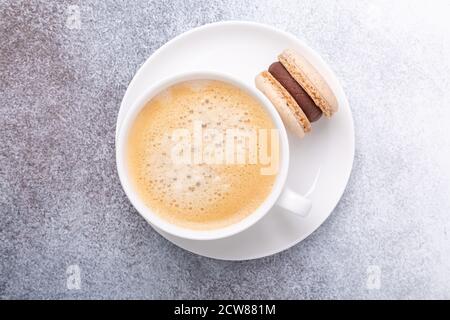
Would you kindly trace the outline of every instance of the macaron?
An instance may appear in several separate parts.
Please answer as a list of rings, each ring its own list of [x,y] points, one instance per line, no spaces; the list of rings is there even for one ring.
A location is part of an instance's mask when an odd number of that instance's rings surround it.
[[[322,114],[329,118],[338,111],[338,104],[337,99],[326,81],[321,75],[304,56],[291,49],[285,49],[278,57],[278,61],[273,63],[269,66],[268,71],[264,71],[257,76],[255,82],[257,88],[262,91],[277,109],[286,125],[300,137],[302,137],[311,130],[311,124],[321,118]]]

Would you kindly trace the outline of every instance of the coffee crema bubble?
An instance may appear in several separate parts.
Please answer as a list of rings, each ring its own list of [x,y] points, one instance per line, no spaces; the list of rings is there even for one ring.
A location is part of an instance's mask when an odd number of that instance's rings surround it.
[[[238,222],[256,210],[270,193],[276,178],[276,170],[269,174],[261,173],[270,166],[277,169],[279,158],[278,138],[274,124],[267,112],[255,98],[239,88],[225,82],[212,80],[193,80],[177,84],[163,91],[148,102],[138,114],[128,134],[127,147],[127,167],[136,191],[147,206],[163,218],[174,224],[191,229],[202,230],[221,228]],[[261,133],[265,133],[269,140],[262,144]],[[259,156],[264,152],[264,161],[260,161]],[[230,132],[237,134],[230,138]]]

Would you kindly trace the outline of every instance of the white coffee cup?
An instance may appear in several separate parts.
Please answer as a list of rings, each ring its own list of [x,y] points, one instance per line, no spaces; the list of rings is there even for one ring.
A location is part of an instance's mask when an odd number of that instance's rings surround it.
[[[305,217],[309,214],[312,205],[310,200],[288,188],[286,182],[289,165],[289,147],[286,129],[278,113],[272,104],[259,91],[228,75],[216,72],[201,72],[185,73],[170,77],[150,86],[140,98],[135,101],[126,116],[119,130],[119,134],[116,143],[116,158],[118,173],[123,189],[133,205],[146,221],[158,229],[179,237],[194,240],[212,240],[232,236],[247,229],[264,217],[274,205],[280,206],[301,217]],[[280,157],[278,173],[272,191],[256,210],[245,218],[236,223],[220,229],[200,230],[189,229],[170,223],[155,213],[145,204],[136,191],[127,172],[126,145],[129,131],[137,116],[146,103],[163,90],[178,83],[190,80],[217,80],[229,83],[245,91],[259,101],[262,107],[266,109],[278,130],[280,142]]]

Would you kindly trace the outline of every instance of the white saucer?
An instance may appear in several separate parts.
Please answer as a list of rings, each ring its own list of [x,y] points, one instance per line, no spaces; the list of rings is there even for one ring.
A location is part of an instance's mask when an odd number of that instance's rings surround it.
[[[344,192],[352,167],[354,155],[354,132],[352,115],[342,88],[334,74],[321,58],[310,48],[290,34],[262,24],[235,21],[209,24],[184,33],[171,40],[155,52],[138,71],[129,85],[122,102],[117,121],[116,138],[118,129],[133,101],[139,97],[146,88],[162,78],[186,71],[209,70],[227,73],[242,80],[254,87],[254,77],[277,59],[277,55],[284,49],[289,47],[298,50],[310,60],[329,82],[339,101],[339,112],[331,119],[323,118],[313,124],[312,132],[301,140],[289,136],[291,155],[287,184],[293,189],[304,194],[310,190],[309,198],[313,201],[313,208],[308,218],[301,219],[275,206],[263,219],[245,232],[229,238],[210,241],[198,241],[181,239],[157,230],[164,237],[180,247],[197,254],[218,259],[231,260],[243,260],[260,258],[283,251],[303,240],[320,226],[327,218],[333,210]]]

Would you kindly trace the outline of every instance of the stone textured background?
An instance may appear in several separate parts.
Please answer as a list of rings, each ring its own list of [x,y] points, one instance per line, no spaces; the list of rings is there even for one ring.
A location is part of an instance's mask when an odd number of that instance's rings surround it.
[[[285,1],[193,1],[0,1],[0,298],[409,298],[450,298],[450,5],[449,1]],[[114,138],[116,116],[127,85],[140,65],[160,46],[178,34],[206,23],[230,19],[260,21],[293,33],[320,53],[342,80],[354,115],[356,134],[356,155],[353,173],[341,202],[325,224],[304,242],[281,254],[250,262],[223,262],[197,256],[176,247],[157,234],[133,209],[121,189],[115,169]],[[68,290],[66,268],[77,264],[81,271],[81,290]],[[70,18],[70,5],[76,5],[80,12],[80,24]],[[379,270],[380,288],[374,278]]]

